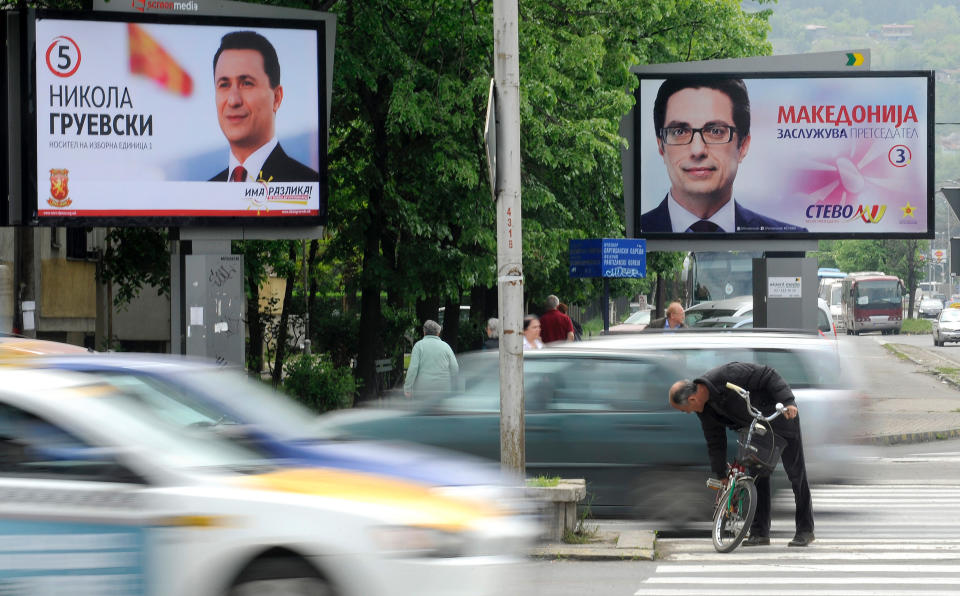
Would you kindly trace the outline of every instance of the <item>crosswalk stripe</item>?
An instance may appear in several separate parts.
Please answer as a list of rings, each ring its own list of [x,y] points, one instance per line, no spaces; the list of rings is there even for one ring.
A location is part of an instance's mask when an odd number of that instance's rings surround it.
[[[706,552],[697,554],[679,553],[669,556],[673,560],[681,561],[696,560],[743,560],[747,561],[770,560],[782,561],[791,560],[814,560],[828,558],[832,560],[954,560],[960,561],[960,554],[953,552],[914,552],[910,553],[890,552],[863,553],[857,552],[818,552],[812,546],[810,550],[802,550],[796,549],[759,552],[753,549],[748,549],[746,553],[739,550],[729,553]]]
[[[838,572],[849,573],[876,573],[880,572],[891,573],[960,574],[960,565],[928,564],[836,564],[822,563],[818,564],[804,563],[787,564],[774,566],[745,563],[715,564],[708,565],[686,564],[681,563],[668,565],[657,565],[656,573],[698,574],[705,573],[727,574],[728,578],[741,578],[745,573],[772,572],[781,573],[801,571],[805,573],[834,573]]]
[[[701,596],[705,593],[715,596],[743,596],[743,589],[727,589],[710,587],[705,590],[701,585],[690,589],[671,589],[667,588],[641,589],[635,592],[635,596]],[[779,596],[890,596],[890,590],[886,588],[875,590],[847,590],[839,591],[834,588],[818,590],[795,589],[791,590],[778,588],[776,594]],[[930,590],[916,593],[920,596],[956,596],[957,592],[953,590]],[[734,582],[738,580],[728,578],[728,582]]]
[[[865,576],[859,575],[855,577],[811,577],[807,575],[785,576],[779,574],[775,576],[763,577],[747,577],[737,576],[737,584],[802,585],[847,584],[867,585],[871,584],[898,585],[936,585],[945,587],[953,585],[960,586],[960,577],[945,578],[941,577],[917,576]],[[688,577],[670,576],[654,576],[644,581],[644,584],[679,584],[692,583]],[[697,576],[697,583],[707,583],[722,585],[730,581],[730,576]]]
[[[663,539],[657,542],[663,563],[638,586],[635,596],[740,596],[746,593],[774,593],[780,596],[885,596],[908,593],[924,596],[957,596],[960,592],[960,515],[950,515],[960,504],[960,486],[953,484],[932,486],[841,485],[819,486],[812,490],[815,515],[819,507],[837,514],[817,517],[817,539],[810,547],[801,549],[785,548],[793,529],[793,498],[789,491],[778,492],[775,502],[774,540],[769,548],[740,548],[731,553],[716,553],[709,538]]]

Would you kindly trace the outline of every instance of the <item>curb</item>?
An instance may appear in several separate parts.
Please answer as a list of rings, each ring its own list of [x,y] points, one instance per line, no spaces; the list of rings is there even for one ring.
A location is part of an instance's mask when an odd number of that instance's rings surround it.
[[[600,532],[594,542],[583,544],[551,543],[542,543],[532,548],[528,554],[529,558],[550,559],[591,560],[654,560],[656,556],[656,534],[651,531],[626,531],[624,532]]]
[[[960,429],[951,429],[952,430],[917,432],[919,433],[906,433],[894,435],[889,435],[859,438],[857,443],[866,445],[885,446],[918,443],[960,438]]]

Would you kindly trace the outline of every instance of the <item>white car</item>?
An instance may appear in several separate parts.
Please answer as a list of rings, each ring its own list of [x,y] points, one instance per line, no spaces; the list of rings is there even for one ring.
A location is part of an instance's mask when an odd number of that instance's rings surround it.
[[[945,308],[940,314],[932,323],[932,333],[935,346],[944,346],[946,342],[960,342],[960,308]]]
[[[442,489],[388,477],[346,470],[285,468],[242,445],[201,428],[193,429],[156,415],[133,396],[89,376],[49,370],[24,370],[0,368],[0,543],[3,551],[0,592],[14,594],[221,596],[271,593],[350,596],[385,595],[496,594],[504,568],[523,552],[536,529],[504,503],[475,491]]]
[[[935,318],[939,316],[944,308],[943,302],[939,299],[930,297],[922,299],[918,307],[918,314],[920,317]]]

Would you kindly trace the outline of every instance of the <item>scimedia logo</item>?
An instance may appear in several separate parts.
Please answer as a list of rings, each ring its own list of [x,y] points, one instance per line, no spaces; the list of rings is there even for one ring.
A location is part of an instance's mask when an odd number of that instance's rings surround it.
[[[68,177],[69,171],[66,169],[50,169],[50,191],[51,197],[46,201],[50,206],[58,208],[64,208],[72,204],[72,200],[68,198],[69,189],[68,188]]]
[[[805,213],[808,220],[849,221],[859,218],[865,223],[870,224],[880,223],[886,212],[886,205],[831,205],[813,204],[808,206]]]

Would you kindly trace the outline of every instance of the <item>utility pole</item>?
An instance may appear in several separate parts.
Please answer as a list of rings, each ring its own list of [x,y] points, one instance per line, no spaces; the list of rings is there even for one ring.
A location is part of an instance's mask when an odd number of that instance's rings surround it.
[[[496,139],[497,266],[498,306],[501,323],[501,333],[499,345],[500,398],[500,448],[502,468],[521,476],[525,475],[525,455],[522,332],[523,278],[521,228],[519,69],[518,8],[517,0],[494,0],[493,8],[494,32],[494,73],[496,93],[495,107],[498,124]]]

